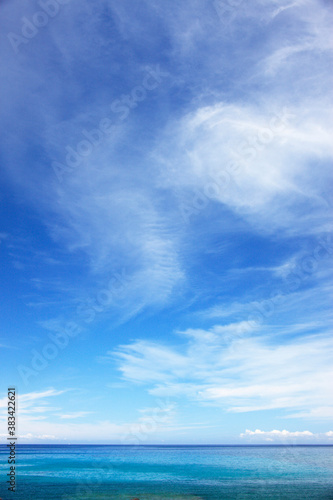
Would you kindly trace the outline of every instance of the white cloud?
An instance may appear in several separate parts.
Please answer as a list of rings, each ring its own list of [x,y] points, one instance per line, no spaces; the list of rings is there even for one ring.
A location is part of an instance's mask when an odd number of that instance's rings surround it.
[[[26,410],[33,411],[47,411],[49,407],[47,406],[37,406],[35,402],[42,400],[42,405],[47,405],[47,399],[50,397],[54,397],[62,394],[66,391],[58,391],[54,389],[49,389],[44,391],[21,394],[17,394],[17,403],[19,407],[22,412]],[[8,401],[8,397],[0,398],[0,407],[4,408],[7,407]]]
[[[43,33],[46,43],[39,43],[38,58],[33,47],[38,38],[23,47],[19,57],[7,57],[7,43],[2,46],[7,66],[5,114],[13,125],[6,130],[8,177],[22,196],[38,212],[63,254],[83,252],[78,266],[99,291],[102,282],[124,267],[128,278],[123,291],[122,313],[129,318],[149,305],[164,305],[174,300],[185,279],[185,267],[193,270],[193,261],[188,257],[195,247],[186,240],[187,231],[179,215],[184,205],[198,214],[201,200],[212,208],[208,224],[223,241],[231,211],[249,225],[275,236],[282,231],[301,235],[329,230],[329,211],[325,196],[329,188],[329,163],[332,158],[332,127],[327,94],[327,53],[330,31],[326,2],[285,0],[242,2],[226,30],[212,7],[197,0],[175,7],[167,2],[142,2],[136,18],[126,2],[119,2],[103,12],[110,2],[103,3],[92,12],[88,1],[81,5],[79,24],[74,3],[63,9],[61,23],[51,21]],[[331,340],[323,334],[324,319],[280,328],[281,342],[271,329],[234,318],[245,309],[236,301],[232,309],[211,310],[211,317],[229,318],[229,324],[180,332],[177,348],[166,342],[140,340],[121,346],[116,352],[124,379],[148,385],[151,394],[188,398],[205,405],[217,405],[237,413],[280,408],[292,418],[328,419],[332,412],[329,390]],[[128,122],[116,125],[109,141],[103,142],[58,184],[51,167],[52,159],[65,160],[67,144],[75,148],[82,137],[82,128],[96,128],[114,97],[140,83],[136,74],[142,67],[141,51],[130,48],[137,39],[141,44],[143,36],[154,43],[148,57],[154,57],[155,33],[161,33],[169,42],[165,57],[174,73],[159,99],[141,115],[134,110]],[[47,399],[61,393],[46,391],[18,397],[23,420],[28,417],[35,436],[52,435],[53,426],[44,420],[60,409],[49,406]],[[100,429],[56,421],[58,435],[91,433],[92,438],[104,430],[107,436],[118,436],[126,427],[103,422]],[[10,29],[19,30],[20,2],[4,2]],[[112,19],[117,50],[111,51],[99,20]],[[275,277],[286,277],[294,263],[290,260],[268,269]],[[33,278],[45,298],[51,281]],[[87,413],[66,411],[60,421],[86,417]],[[247,308],[266,307],[265,301],[250,299]],[[201,243],[201,230],[199,221],[194,222],[195,241]],[[296,340],[293,336],[315,329],[319,334]],[[73,295],[86,287],[79,279],[69,292]],[[47,256],[37,255],[47,264],[57,264]],[[157,121],[150,120],[152,107],[157,110]],[[53,289],[66,289],[60,282],[52,283]],[[88,83],[84,72],[86,68],[94,78]],[[233,38],[241,28],[242,35],[234,45]],[[26,14],[32,16],[34,7],[26,5]],[[152,156],[150,150],[153,141],[157,146]],[[151,130],[165,125],[165,132]],[[113,350],[105,358],[115,359]],[[56,85],[43,85],[52,79]],[[71,272],[68,278],[77,281]]]
[[[50,441],[56,440],[58,438],[54,435],[50,434],[34,434],[30,432],[29,432],[25,434],[17,434],[17,436],[16,436],[19,440],[34,442],[41,440],[45,440]],[[7,438],[8,438],[8,434],[0,434],[0,437]]]
[[[130,65],[125,64],[126,58],[117,51],[107,57],[110,71],[118,78],[125,78],[119,88],[103,84],[103,78],[99,78],[97,87],[92,86],[90,97],[79,98],[82,82],[72,69],[72,61],[81,59],[83,53],[91,73],[105,74],[105,59],[96,58],[96,47],[105,47],[107,39],[101,25],[101,14],[104,8],[112,10],[112,6],[105,5],[92,13],[86,3],[80,7],[81,27],[74,23],[76,7],[68,4],[61,13],[63,21],[60,30],[57,21],[50,22],[44,33],[47,43],[40,45],[38,64],[30,51],[22,50],[18,60],[9,44],[4,44],[1,49],[5,53],[9,72],[16,81],[15,85],[4,83],[7,96],[5,114],[12,123],[20,123],[16,134],[8,132],[7,164],[10,181],[24,192],[24,197],[39,213],[40,222],[44,223],[50,235],[65,250],[60,258],[68,264],[78,250],[87,257],[84,276],[91,287],[91,277],[96,288],[103,285],[103,281],[122,269],[126,270],[130,284],[123,289],[123,302],[114,307],[129,317],[149,305],[161,305],[171,300],[174,292],[183,281],[184,275],[179,254],[179,241],[166,212],[161,205],[161,192],[154,187],[152,165],[144,159],[144,153],[133,154],[136,147],[132,140],[130,123],[137,110],[131,110],[128,119],[122,121],[109,107],[116,98],[142,84],[147,72],[142,60],[132,60]],[[64,173],[63,183],[59,183],[52,169],[52,161],[66,163],[67,147],[76,150],[79,143],[86,139],[82,130],[94,131],[105,117],[112,122],[111,133],[98,144],[91,147],[91,153],[80,158],[81,162],[73,171]],[[31,159],[31,168],[27,170],[19,159],[25,155],[25,140],[30,134],[44,152],[43,160]],[[59,75],[67,74],[67,70],[71,75],[66,84],[66,92],[73,97],[65,115],[60,118],[64,104],[61,84],[54,90],[39,84],[50,77],[59,82]],[[11,29],[16,32],[21,24],[18,4],[5,9]],[[50,45],[62,54],[60,66],[53,66],[49,56]],[[19,103],[25,101],[25,91],[30,95],[30,105],[27,115],[22,116]],[[71,292],[71,299],[79,299],[82,287]],[[146,100],[157,97],[152,89]],[[34,10],[26,6],[26,14],[33,15]],[[95,44],[86,42],[90,35]],[[40,194],[36,205],[36,188]],[[120,145],[122,153],[115,151]],[[133,147],[132,153],[125,153]]]
[[[100,156],[99,152],[77,172],[71,174],[60,190],[59,199],[55,196],[53,207],[62,221],[61,225],[51,225],[50,229],[55,239],[60,240],[72,250],[81,249],[87,254],[92,272],[98,280],[112,275],[120,269],[126,269],[126,283],[123,287],[119,307],[135,313],[146,305],[166,303],[171,299],[171,295],[184,279],[184,274],[179,257],[179,247],[178,238],[173,231],[166,217],[161,214],[157,206],[158,193],[153,193],[150,178],[144,177],[137,187],[134,178],[138,175],[138,171],[129,166],[124,174],[118,165],[112,167],[104,157],[105,152]]]
[[[297,38],[289,37],[285,40],[281,40],[281,47],[277,48],[272,54],[265,59],[263,63],[268,73],[271,73],[276,76],[282,73],[292,73],[301,63],[300,57],[308,57],[310,60],[320,54],[324,54],[332,50],[332,40],[330,26],[330,17],[327,10],[324,5],[312,0],[298,1],[276,9],[272,15],[272,19],[285,10],[296,7],[292,12],[288,12],[289,18],[297,17],[302,24],[302,29],[300,29]]]
[[[324,335],[309,335],[302,338],[294,338],[280,345],[276,337],[273,342],[268,335],[249,337],[250,330],[242,337],[238,336],[237,324],[223,327],[217,326],[208,331],[200,330],[189,330],[184,333],[189,339],[186,345],[176,348],[145,341],[140,341],[120,347],[116,353],[109,353],[113,358],[115,354],[120,360],[119,366],[124,378],[136,383],[146,383],[149,387],[149,392],[156,396],[186,397],[202,404],[220,406],[231,412],[243,413],[263,410],[280,409],[286,411],[293,416],[320,419],[329,417],[333,407],[331,399],[330,381],[332,377],[331,359],[333,348],[332,336]]]
[[[291,231],[308,231],[309,221],[304,224],[295,218],[296,210],[305,200],[312,205],[314,218],[322,217],[321,226],[310,230],[319,231],[327,228],[327,206],[321,196],[331,172],[324,161],[333,158],[331,121],[327,113],[327,105],[323,103],[320,110],[320,103],[312,111],[296,109],[266,109],[240,104],[217,103],[211,106],[197,109],[182,119],[180,123],[172,125],[173,135],[169,135],[157,153],[161,163],[161,182],[166,186],[175,189],[180,197],[180,210],[184,213],[197,213],[212,200],[226,206],[247,219],[250,223],[266,230],[284,229]],[[314,161],[321,161],[320,178],[313,170]],[[181,164],[182,169],[175,168]]]
[[[28,433],[26,434],[20,434],[18,435],[18,439],[29,440],[27,441],[44,440],[51,441],[57,439],[55,435],[41,434],[43,435],[38,434]]]
[[[292,2],[263,2],[245,3],[233,9],[234,16],[228,28],[236,38],[244,16],[247,22],[254,30],[264,24],[266,30],[270,30],[268,37],[269,43],[256,46],[253,66],[242,74],[241,96],[245,89],[250,89],[246,102],[235,92],[230,96],[226,88],[205,88],[198,99],[188,107],[188,112],[169,123],[156,148],[155,157],[160,163],[160,185],[174,191],[178,198],[181,215],[196,214],[210,205],[212,201],[235,212],[256,228],[266,232],[279,229],[298,234],[323,231],[329,228],[328,207],[326,201],[328,181],[331,175],[329,164],[333,157],[332,140],[331,104],[328,98],[329,65],[328,52],[332,50],[330,18],[327,7],[312,0]],[[223,47],[217,56],[214,50],[207,58],[214,67],[214,76],[220,77],[219,68],[223,66],[224,56]],[[185,46],[196,51],[194,39],[200,40],[200,30],[194,28]],[[282,29],[277,18],[283,16],[291,29]],[[179,29],[177,41],[188,35]],[[226,225],[220,210],[218,221]],[[294,26],[298,27],[297,38],[294,34]],[[212,218],[214,214],[213,209],[207,213]],[[307,205],[307,213],[301,208]],[[254,91],[254,86],[261,90]]]
[[[155,407],[147,407],[137,410],[138,416],[132,421],[123,420],[121,424],[113,422],[107,419],[103,420],[92,416],[96,412],[86,411],[76,411],[65,413],[61,407],[48,407],[48,398],[62,396],[66,391],[61,390],[49,389],[44,391],[24,394],[20,396],[16,410],[19,425],[17,437],[21,442],[36,442],[40,441],[61,442],[111,442],[131,444],[150,442],[156,442],[156,437],[166,433],[203,426],[203,424],[177,425],[176,419],[177,411],[176,405],[168,399],[157,399]],[[7,396],[1,400],[1,405],[7,402]],[[0,437],[8,438],[8,434],[0,434]],[[34,405],[36,401],[40,402],[40,407]],[[6,420],[5,414],[0,420]],[[70,422],[77,419],[83,419],[80,421]]]
[[[247,428],[245,432],[240,434],[241,439],[250,439],[251,442],[258,442],[263,441],[270,442],[274,442],[286,444],[295,444],[296,440],[299,443],[305,442],[309,442],[313,443],[318,442],[330,442],[330,439],[333,435],[333,431],[329,431],[325,433],[314,433],[308,430],[302,431],[275,430],[269,431],[265,431],[258,429],[253,431],[248,429]]]
[[[305,411],[300,411],[296,413],[290,414],[289,413],[288,418],[292,418],[321,419],[323,418],[328,419],[333,419],[333,406],[329,406],[325,405],[326,406],[321,406],[314,408],[309,409],[311,410]]]
[[[276,17],[278,15],[282,12],[290,8],[296,7],[301,3],[299,2],[293,2],[284,6],[278,7],[272,14],[272,18]]]
[[[156,180],[156,166],[150,154],[144,147],[140,151],[140,161],[116,153],[116,145],[131,146],[130,125],[118,121],[110,140],[93,149],[80,166],[67,176],[60,187],[50,175],[51,171],[38,164],[35,172],[25,170],[23,161],[8,161],[13,182],[19,182],[31,199],[38,198],[43,216],[47,213],[47,227],[58,243],[72,251],[80,249],[87,255],[91,270],[97,275],[105,277],[121,267],[127,268],[132,284],[124,289],[124,308],[132,316],[149,304],[165,304],[175,296],[184,279],[182,230],[178,215],[174,215],[174,195],[180,198],[179,207],[193,201],[193,189],[205,190],[231,162],[239,166],[231,175],[231,180],[212,196],[217,203],[239,213],[253,224],[266,228],[286,227],[290,230],[321,230],[326,223],[322,220],[321,187],[327,185],[327,168],[320,163],[320,173],[313,173],[313,159],[324,161],[332,156],[330,148],[331,126],[326,101],[305,97],[307,108],[295,101],[284,127],[274,127],[270,122],[271,116],[282,111],[289,99],[265,88],[260,98],[250,93],[251,104],[244,105],[237,92],[226,100],[224,84],[215,85],[215,75],[224,72],[220,42],[230,36],[222,30],[215,12],[196,0],[189,11],[186,5],[174,9],[157,2],[153,8],[154,15],[170,38],[170,49],[175,58],[174,67],[178,69],[170,80],[175,87],[189,79],[186,61],[192,61],[194,52],[204,66],[199,72],[210,71],[207,79],[212,87],[200,80],[198,98],[179,111],[179,119],[170,118],[166,134],[156,139],[158,146],[155,154],[161,161],[161,176]],[[82,130],[95,128],[109,106],[108,88],[104,90],[107,97],[99,100],[94,93],[90,102],[78,100],[68,114],[70,118],[59,123],[60,91],[42,87],[44,65],[30,60],[27,52],[22,51],[19,69],[16,60],[7,57],[10,70],[23,85],[7,86],[9,116],[26,101],[27,93],[32,101],[29,121],[25,122],[21,114],[13,122],[21,125],[21,134],[11,134],[13,142],[33,123],[36,137],[46,152],[51,164],[53,158],[63,162],[67,144],[75,148],[82,137]],[[242,84],[251,88],[256,77],[259,82],[271,66],[280,67],[279,61],[289,61],[310,38],[315,40],[309,46],[324,49],[323,41],[327,39],[324,9],[312,2],[297,2],[300,8],[291,8],[296,2],[256,2],[250,5],[244,1],[240,9],[236,8],[235,27],[244,14],[255,23],[283,15],[281,9],[287,9],[293,19],[301,17],[305,27],[301,42],[293,43],[290,39],[283,48],[271,29],[272,40],[261,48],[257,58],[257,50],[245,52],[259,60],[253,76],[253,68]],[[71,62],[83,51],[93,70],[99,72],[101,63],[79,28],[73,23],[75,6],[67,6],[63,13],[66,23],[60,31],[51,22],[46,33],[62,55],[61,75],[70,70],[72,77],[66,84],[66,92],[74,96],[81,83],[73,77]],[[121,38],[141,37],[141,24],[134,23],[126,4],[109,6]],[[81,13],[84,30],[103,46],[105,42],[98,28],[100,15],[99,8],[93,15],[85,4]],[[292,208],[308,198],[313,204],[316,214],[308,219],[292,215]],[[142,61],[133,60],[125,71],[135,75],[142,66]],[[141,16],[151,15],[151,4],[143,2]],[[6,7],[10,22],[17,23],[16,12]],[[48,61],[47,48],[41,47],[40,58],[42,62]],[[211,50],[199,50],[200,44],[206,37]],[[225,58],[230,60],[230,48],[228,44],[223,49]],[[24,151],[14,142],[9,151]],[[233,83],[234,76],[230,68],[226,79]],[[165,194],[169,202],[163,207],[161,199]],[[117,60],[115,66],[117,72],[122,61]],[[47,76],[52,68],[46,65]],[[192,90],[199,84],[195,80]]]
[[[264,431],[257,429],[253,431],[247,429],[244,433],[240,434],[240,437],[259,435],[265,436],[282,437],[284,438],[287,437],[312,436],[314,435],[312,432],[308,431],[299,431],[291,432],[286,430],[278,431],[280,430]]]
[[[74,412],[67,414],[63,414],[59,415],[61,419],[73,419],[85,417],[85,416],[90,414],[93,412],[80,411],[78,412]]]

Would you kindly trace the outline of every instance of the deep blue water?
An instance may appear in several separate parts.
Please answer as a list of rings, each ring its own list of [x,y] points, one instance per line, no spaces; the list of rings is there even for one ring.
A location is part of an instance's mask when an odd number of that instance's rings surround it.
[[[101,446],[23,445],[17,447],[16,492],[7,491],[8,451],[5,445],[0,445],[1,469],[0,497],[4,500],[75,500],[100,500],[104,499],[129,500],[136,498],[140,500],[170,500],[275,499],[306,500],[311,499],[326,500],[333,499],[333,447],[323,446],[215,446],[134,446]]]

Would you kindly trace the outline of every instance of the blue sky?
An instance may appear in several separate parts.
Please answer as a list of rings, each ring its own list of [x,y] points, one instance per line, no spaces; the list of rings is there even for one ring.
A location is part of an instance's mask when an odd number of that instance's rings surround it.
[[[332,137],[331,94],[332,13],[329,2],[317,0],[232,2],[174,1],[45,1],[38,2],[2,2],[2,14],[2,116],[0,245],[1,259],[1,406],[5,411],[7,386],[16,386],[19,394],[18,429],[21,442],[79,443],[213,443],[332,443],[332,280],[331,193]],[[3,412],[1,437],[6,439],[6,416]]]

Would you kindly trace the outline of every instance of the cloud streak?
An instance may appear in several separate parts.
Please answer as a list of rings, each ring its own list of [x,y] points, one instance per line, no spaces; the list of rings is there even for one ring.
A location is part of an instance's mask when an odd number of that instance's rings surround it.
[[[237,325],[216,326],[209,330],[188,330],[182,333],[189,339],[184,345],[174,348],[160,344],[143,341],[121,346],[116,353],[108,353],[111,357],[117,356],[120,360],[119,368],[124,378],[133,382],[146,384],[150,393],[156,396],[185,397],[200,404],[220,406],[229,412],[244,413],[279,409],[284,411],[286,416],[291,415],[306,418],[324,419],[328,417],[333,404],[331,398],[327,399],[330,392],[329,383],[332,373],[330,358],[332,354],[333,345],[330,335],[311,335],[295,338],[281,345],[276,338],[273,342],[269,335],[253,333],[239,340]]]

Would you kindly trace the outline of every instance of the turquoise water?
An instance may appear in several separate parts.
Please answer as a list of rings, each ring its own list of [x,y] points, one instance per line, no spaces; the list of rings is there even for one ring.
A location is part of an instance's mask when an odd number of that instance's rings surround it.
[[[0,448],[1,462],[0,497],[4,500],[10,499],[17,500],[104,500],[130,500],[134,498],[141,500],[164,500],[283,499],[299,500],[315,499],[326,500],[333,499],[333,447],[323,446],[138,446],[101,446],[23,445],[17,447],[16,493],[7,491],[8,451],[4,444]]]

